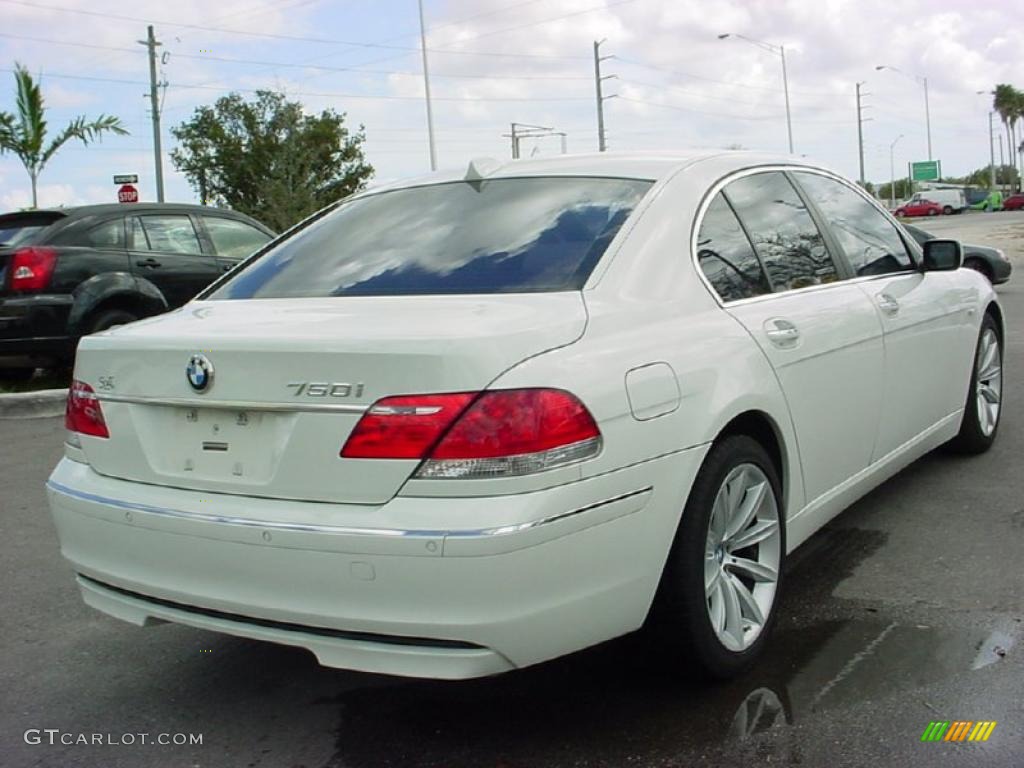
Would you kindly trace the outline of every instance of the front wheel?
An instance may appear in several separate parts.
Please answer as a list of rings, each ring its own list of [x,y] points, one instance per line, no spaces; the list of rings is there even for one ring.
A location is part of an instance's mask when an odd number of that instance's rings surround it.
[[[996,323],[991,315],[986,315],[982,324],[976,348],[970,386],[964,408],[964,413],[959,433],[948,445],[957,452],[969,454],[979,454],[988,450],[994,442],[1000,421],[1002,400],[1002,349]]]
[[[955,212],[952,206],[945,206],[941,212],[945,215],[951,215]]]
[[[658,590],[652,624],[672,658],[690,661],[705,673],[718,679],[737,675],[752,665],[766,644],[774,618],[785,547],[780,485],[774,464],[761,444],[748,436],[738,435],[726,437],[712,447],[693,485]]]
[[[935,216],[939,214],[939,213],[940,212],[935,209],[929,209],[927,213],[928,216]]]

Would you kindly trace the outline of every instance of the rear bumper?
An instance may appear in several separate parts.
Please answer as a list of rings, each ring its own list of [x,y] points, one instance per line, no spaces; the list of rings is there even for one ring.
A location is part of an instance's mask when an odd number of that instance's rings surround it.
[[[70,295],[40,295],[36,296],[16,296],[0,299],[0,367],[35,367],[69,359],[73,357],[77,339],[68,333],[68,319],[73,300]]]
[[[64,554],[76,570],[85,601],[97,609],[139,625],[163,620],[306,648],[327,666],[409,676],[463,678],[497,673],[543,661],[635,630],[646,617],[685,497],[706,450],[702,446],[586,480],[538,492],[487,498],[397,498],[379,507],[256,500],[250,498],[153,487],[99,476],[86,465],[63,459],[52,475],[47,492]],[[419,509],[424,525],[412,531],[387,528],[389,518],[408,519],[409,508]],[[461,518],[472,507],[487,526],[473,529],[447,527],[444,521]],[[508,525],[491,525],[503,517]]]

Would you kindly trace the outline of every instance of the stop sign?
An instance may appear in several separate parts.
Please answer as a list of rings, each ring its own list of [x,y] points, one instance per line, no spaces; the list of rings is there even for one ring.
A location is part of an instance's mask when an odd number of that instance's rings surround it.
[[[121,203],[138,203],[138,192],[136,188],[130,184],[123,184],[118,191],[118,201]]]

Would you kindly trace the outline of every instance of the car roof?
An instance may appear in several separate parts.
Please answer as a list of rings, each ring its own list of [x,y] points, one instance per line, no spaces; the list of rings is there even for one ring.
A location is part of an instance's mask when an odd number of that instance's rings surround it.
[[[60,214],[70,217],[75,217],[118,213],[147,212],[186,212],[224,214],[231,216],[241,216],[247,218],[244,214],[228,209],[183,203],[166,203],[144,202],[131,204],[112,203],[36,209],[24,213],[37,213]]]
[[[407,187],[467,180],[551,176],[586,176],[643,179],[657,182],[689,167],[699,164],[711,164],[723,175],[736,170],[763,165],[786,165],[818,168],[822,166],[793,155],[717,149],[705,149],[677,152],[610,152],[568,155],[501,161],[490,158],[477,158],[463,165],[412,178],[375,185],[364,191],[369,194]]]

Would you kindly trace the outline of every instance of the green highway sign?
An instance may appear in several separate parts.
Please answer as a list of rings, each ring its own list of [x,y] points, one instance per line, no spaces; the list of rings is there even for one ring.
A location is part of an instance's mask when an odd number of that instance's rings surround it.
[[[940,179],[941,175],[941,170],[940,161],[936,160],[930,160],[926,161],[914,162],[910,163],[911,169],[911,177],[913,181],[934,181]]]

